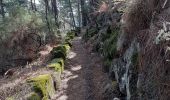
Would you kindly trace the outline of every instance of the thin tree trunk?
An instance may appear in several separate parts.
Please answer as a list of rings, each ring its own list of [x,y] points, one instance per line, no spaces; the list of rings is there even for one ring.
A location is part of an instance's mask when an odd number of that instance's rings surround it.
[[[76,27],[75,19],[74,16],[72,6],[71,1],[69,0],[69,4],[71,12],[71,15],[73,20],[74,28]]]
[[[81,18],[80,5],[80,0],[78,0],[78,15],[79,27],[81,27]]]
[[[53,0],[53,6],[52,4],[53,8],[54,16],[56,25],[58,26],[58,8],[56,0]]]
[[[85,7],[85,0],[80,0],[81,2],[81,7],[82,19],[82,26],[86,26],[87,24],[86,12]]]
[[[34,10],[33,0],[29,1],[31,2],[31,9]]]
[[[45,4],[45,14],[47,25],[47,26],[49,30],[49,32],[51,32],[50,25],[48,19],[48,12],[49,8],[48,10],[49,6],[48,0],[44,0]]]
[[[3,0],[0,0],[1,12],[2,17],[5,18],[5,14],[4,9]]]
[[[35,0],[34,1],[34,10],[37,11],[36,4]]]

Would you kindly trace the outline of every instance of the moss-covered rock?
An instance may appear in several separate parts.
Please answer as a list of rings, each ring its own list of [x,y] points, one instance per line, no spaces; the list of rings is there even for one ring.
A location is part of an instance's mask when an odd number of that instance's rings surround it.
[[[59,58],[63,58],[65,61],[66,57],[66,53],[61,50],[58,50],[50,53],[52,54],[52,59]]]
[[[63,44],[65,45],[61,45],[53,48],[52,52],[51,50],[52,58],[52,59],[57,58],[63,58],[65,60],[66,59],[66,55],[70,49],[71,47],[70,48],[69,44]]]
[[[64,70],[64,62],[63,58],[59,58],[57,59],[53,59],[49,65],[48,63],[48,68],[52,68],[57,72],[63,72]]]
[[[73,31],[71,31],[67,33],[66,38],[69,39],[74,39],[75,35],[75,32]]]
[[[65,44],[63,45],[66,50],[66,52],[69,52],[70,48],[71,48],[69,44]]]
[[[63,45],[59,45],[59,46],[52,48],[54,49],[50,52],[54,53],[58,51],[60,51],[64,53],[68,52],[67,51],[66,49]]]
[[[55,90],[54,87],[53,80],[50,74],[46,74],[44,75],[40,75],[36,77],[28,79],[27,82],[31,84],[32,85],[35,92],[35,93],[40,94],[40,96],[43,100],[47,100],[51,98],[54,94]]]
[[[65,41],[65,44],[70,45],[68,46],[72,47],[72,45],[71,41]]]
[[[56,47],[54,47],[52,51],[51,52],[51,53],[53,57],[51,58],[63,58],[65,60],[66,59],[66,55],[69,51],[71,47],[70,48],[70,44],[65,43],[64,45],[60,45]]]

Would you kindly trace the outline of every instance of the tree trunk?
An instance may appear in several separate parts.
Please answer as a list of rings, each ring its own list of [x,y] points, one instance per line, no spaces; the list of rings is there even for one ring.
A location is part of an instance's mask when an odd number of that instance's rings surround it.
[[[34,10],[37,11],[36,4],[35,0],[34,1]]]
[[[79,27],[81,27],[81,18],[80,5],[80,0],[78,0],[78,15]]]
[[[85,0],[80,0],[81,2],[81,7],[82,19],[82,26],[86,26],[87,24],[86,12],[85,7]]]
[[[52,0],[53,2],[52,1],[52,6],[54,14],[55,22],[58,27],[59,27],[58,24],[58,8],[56,0]]]
[[[0,0],[1,12],[2,17],[5,18],[5,14],[4,9],[3,0]]]
[[[51,32],[50,25],[48,19],[48,15],[49,5],[48,0],[44,0],[45,4],[45,14],[47,25],[47,26],[49,30],[49,32]]]
[[[70,0],[68,0],[69,2],[70,9],[71,11],[71,15],[73,20],[74,28],[76,27],[75,19],[74,16],[73,12],[72,5]]]
[[[33,0],[29,1],[31,2],[31,9],[34,10]]]

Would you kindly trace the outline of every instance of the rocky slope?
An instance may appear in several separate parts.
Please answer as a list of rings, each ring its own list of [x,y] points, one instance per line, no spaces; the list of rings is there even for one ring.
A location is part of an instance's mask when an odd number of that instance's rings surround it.
[[[169,93],[170,87],[169,88],[170,78],[170,73],[169,75],[170,68],[167,66],[170,66],[169,59],[169,50],[170,18],[170,2],[166,0],[131,0],[131,1],[115,3],[113,9],[102,12],[92,15],[95,21],[90,22],[91,24],[83,30],[84,34],[83,38],[88,46],[89,46],[91,51],[95,51],[100,53],[104,59],[104,68],[110,77],[112,81],[118,83],[115,85],[112,86],[117,88],[114,90],[114,96],[111,100],[114,98],[117,98],[129,100],[166,100],[170,97]]]

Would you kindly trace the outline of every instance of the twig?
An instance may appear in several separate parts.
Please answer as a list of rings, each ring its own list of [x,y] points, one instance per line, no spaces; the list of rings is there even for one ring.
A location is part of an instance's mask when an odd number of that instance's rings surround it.
[[[165,8],[166,3],[167,5],[168,0],[165,0],[164,4],[163,4],[162,8]]]

